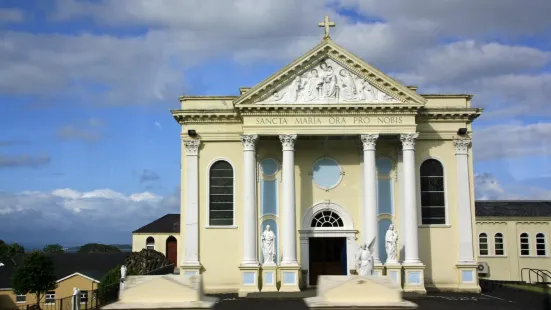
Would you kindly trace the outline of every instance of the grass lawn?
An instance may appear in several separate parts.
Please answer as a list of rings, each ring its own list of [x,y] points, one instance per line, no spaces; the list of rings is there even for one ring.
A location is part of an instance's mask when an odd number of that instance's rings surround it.
[[[551,287],[543,288],[545,287],[532,285],[514,284],[504,284],[503,286],[511,288],[523,290],[533,292],[544,294],[547,290],[547,294],[551,294]]]

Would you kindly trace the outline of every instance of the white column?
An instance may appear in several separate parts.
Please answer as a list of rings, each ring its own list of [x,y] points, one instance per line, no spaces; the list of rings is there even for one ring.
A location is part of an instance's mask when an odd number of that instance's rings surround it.
[[[412,133],[410,134],[401,134],[400,139],[402,143],[403,151],[403,179],[404,190],[403,195],[404,199],[405,223],[405,231],[402,235],[404,236],[406,245],[405,252],[405,257],[404,264],[412,265],[415,264],[421,264],[418,252],[418,219],[416,185],[415,160],[415,140],[418,136],[418,133]]]
[[[198,255],[199,251],[198,220],[198,152],[200,144],[200,140],[183,140],[186,158],[185,171],[186,188],[185,193],[185,208],[184,212],[185,228],[181,226],[181,229],[184,233],[184,266],[200,266]]]
[[[257,218],[256,195],[256,152],[255,148],[258,135],[241,135],[241,140],[243,147],[244,156],[243,195],[243,224],[242,228],[243,234],[243,257],[241,265],[244,266],[259,266],[257,246]]]
[[[298,265],[296,252],[296,217],[295,190],[295,176],[294,153],[294,146],[297,138],[296,134],[279,135],[282,146],[283,153],[282,174],[283,193],[282,194],[282,252],[283,250],[282,256],[281,265],[294,266]]]
[[[471,142],[471,139],[455,139],[453,141],[456,150],[457,180],[457,196],[458,224],[460,233],[459,236],[459,263],[474,263],[473,246],[472,220],[470,191],[468,155],[468,147]]]
[[[399,217],[398,230],[399,235],[403,236],[406,230],[405,227],[406,223],[404,197],[404,181],[403,158],[403,152],[400,150],[397,155],[398,162],[397,163],[398,195],[399,199],[398,210]],[[405,247],[407,247],[405,238],[398,238],[398,249],[400,257],[400,261],[404,261],[405,251]]]
[[[374,239],[374,243],[372,249],[372,253],[375,265],[381,263],[379,258],[378,251],[377,233],[378,229],[377,210],[377,178],[375,150],[376,141],[379,135],[377,134],[361,134],[361,140],[363,144],[363,172],[364,176],[363,181],[364,186],[363,191],[364,191],[363,216],[363,228],[362,226],[363,243],[369,245]]]

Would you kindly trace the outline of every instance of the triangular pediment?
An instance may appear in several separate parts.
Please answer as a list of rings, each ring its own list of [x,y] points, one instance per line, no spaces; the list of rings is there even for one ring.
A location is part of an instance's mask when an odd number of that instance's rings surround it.
[[[408,87],[393,79],[336,44],[328,38],[296,60],[235,99],[235,106],[260,105],[284,105],[295,104],[299,105],[320,104],[393,104],[424,105],[427,100]]]

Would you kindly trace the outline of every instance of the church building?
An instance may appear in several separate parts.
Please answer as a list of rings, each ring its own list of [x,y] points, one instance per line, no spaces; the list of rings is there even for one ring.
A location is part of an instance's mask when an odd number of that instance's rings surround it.
[[[201,273],[205,291],[209,293],[238,292],[242,294],[259,291],[276,284],[279,291],[296,291],[316,284],[319,275],[345,275],[356,273],[356,253],[361,245],[371,245],[375,274],[389,275],[406,291],[424,293],[430,289],[470,292],[479,292],[475,254],[477,250],[474,213],[473,166],[471,143],[471,123],[482,113],[482,109],[471,107],[471,94],[423,94],[415,87],[402,84],[335,43],[329,36],[329,27],[335,25],[326,18],[319,26],[325,27],[324,39],[305,54],[253,87],[241,88],[239,96],[181,96],[180,108],[170,112],[181,127],[181,207],[178,263],[183,276]],[[396,260],[387,258],[388,243],[385,237],[392,224],[397,234]],[[263,235],[268,225],[273,233],[273,252],[266,252]]]

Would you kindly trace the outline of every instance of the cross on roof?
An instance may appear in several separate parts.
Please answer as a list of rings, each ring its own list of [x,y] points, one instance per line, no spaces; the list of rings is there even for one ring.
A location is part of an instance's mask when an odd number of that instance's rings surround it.
[[[335,27],[335,22],[330,22],[329,20],[329,16],[326,15],[324,18],[324,21],[319,23],[318,26],[319,27],[324,27],[325,29],[325,33],[323,39],[329,39],[330,37],[329,32],[329,28],[331,27]]]

